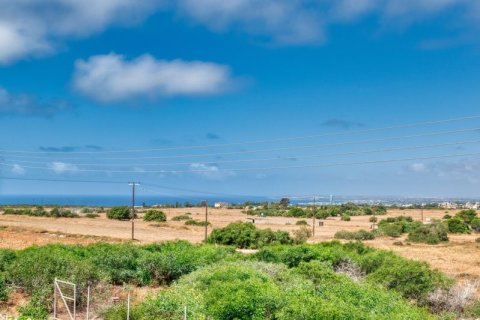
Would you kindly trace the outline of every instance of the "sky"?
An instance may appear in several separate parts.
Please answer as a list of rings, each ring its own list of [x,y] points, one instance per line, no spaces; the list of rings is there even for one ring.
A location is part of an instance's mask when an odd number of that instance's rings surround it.
[[[480,3],[475,0],[180,0],[82,0],[0,0],[0,195],[50,194],[55,195],[110,195],[129,194],[128,180],[142,183],[139,192],[162,196],[201,193],[258,196],[329,195],[383,195],[425,197],[480,197],[480,110]]]

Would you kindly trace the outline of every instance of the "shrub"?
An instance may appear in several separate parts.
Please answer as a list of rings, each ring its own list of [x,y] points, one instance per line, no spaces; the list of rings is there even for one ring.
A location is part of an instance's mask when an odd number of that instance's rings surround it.
[[[237,222],[230,224],[224,228],[214,229],[208,238],[208,242],[212,243],[228,245],[234,245],[240,248],[252,248],[252,249],[261,247],[265,245],[276,244],[291,244],[293,241],[287,232],[281,231],[273,231],[270,229],[261,230],[256,228],[252,223]]]
[[[132,218],[131,214],[131,210],[129,207],[125,206],[116,206],[118,207],[113,207],[108,210],[107,213],[107,218],[110,219],[123,220],[127,220]]]
[[[356,240],[371,240],[375,239],[375,233],[364,230],[360,230],[355,232],[343,231],[343,230],[335,233],[334,237],[335,239]]]
[[[455,217],[456,218],[454,218],[447,220],[448,231],[452,233],[469,233],[470,231],[468,224],[467,224],[463,221],[462,220]]]
[[[91,208],[85,207],[81,209],[81,213],[87,214],[92,213],[94,213],[94,210]]]
[[[479,237],[475,239],[476,244],[477,243],[480,243],[480,237]]]
[[[303,220],[299,220],[294,224],[299,225],[305,226],[308,225],[307,221]]]
[[[428,225],[424,225],[410,232],[408,236],[408,240],[412,242],[432,244],[437,244],[441,242],[447,242],[448,240],[447,228],[441,223],[433,223]]]
[[[369,222],[374,223],[376,223],[378,220],[378,218],[374,216],[373,216],[369,218]]]
[[[181,221],[193,219],[189,216],[191,215],[185,214],[183,214],[181,215],[176,216],[171,219],[173,221]]]
[[[7,302],[8,298],[8,291],[4,277],[1,273],[0,275],[0,305],[3,303]]]
[[[99,217],[99,214],[93,213],[88,213],[84,216],[87,218],[89,218],[93,219]]]
[[[453,217],[451,215],[447,214],[443,216],[443,219],[446,220],[450,219]]]
[[[467,209],[469,210],[462,210],[455,215],[455,218],[457,218],[468,224],[470,224],[475,217],[476,219],[477,214],[475,210],[471,209]]]
[[[166,221],[166,217],[165,213],[159,210],[152,209],[148,209],[150,210],[147,210],[143,218],[144,221],[149,221],[164,222]]]
[[[30,298],[28,304],[19,308],[21,316],[20,320],[21,319],[47,320],[49,314],[47,306],[49,302],[46,298],[46,293],[40,290],[34,293]]]
[[[400,222],[397,222],[393,223],[381,224],[378,229],[385,235],[391,237],[395,237],[393,238],[400,237],[403,233],[403,229],[404,231],[403,224]]]
[[[308,238],[310,238],[312,235],[312,231],[310,228],[303,226],[297,230],[293,231],[294,241],[294,242],[298,244],[302,244],[306,242]]]
[[[344,214],[341,216],[341,220],[344,221],[351,221],[351,219],[350,215]]]
[[[480,218],[473,218],[471,222],[471,226],[472,230],[474,230],[476,232],[480,232]]]
[[[198,226],[206,226],[211,225],[211,223],[203,220],[204,221],[200,221],[191,219],[186,221],[185,220],[185,225]]]
[[[288,210],[288,216],[295,217],[305,217],[306,215],[306,211],[301,208],[297,207],[293,207]]]
[[[48,217],[49,216],[57,218],[63,217],[68,218],[74,218],[78,217],[78,214],[74,213],[70,210],[65,209],[63,208],[55,207],[48,213]]]

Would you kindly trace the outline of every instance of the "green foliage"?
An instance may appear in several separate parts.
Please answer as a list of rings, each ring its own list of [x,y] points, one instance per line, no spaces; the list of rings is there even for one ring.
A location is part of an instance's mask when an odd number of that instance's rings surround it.
[[[0,272],[0,305],[8,301],[8,291],[4,276]]]
[[[378,220],[378,218],[374,216],[373,216],[369,218],[369,222],[374,223],[376,223]]]
[[[387,236],[397,238],[395,237],[399,237],[404,233],[408,233],[422,226],[422,223],[418,221],[413,221],[412,217],[408,216],[399,216],[397,217],[389,217],[380,221],[378,225],[379,232]]]
[[[448,214],[445,214],[443,217],[444,220],[447,220],[452,218],[452,216]]]
[[[307,221],[303,220],[299,220],[294,224],[298,225],[302,225],[304,226],[308,225]]]
[[[371,240],[375,239],[375,233],[364,230],[360,230],[355,232],[351,232],[343,230],[336,232],[334,236],[335,239],[354,240]]]
[[[188,214],[184,214],[176,216],[171,219],[173,221],[181,221],[188,220],[192,219],[190,215]]]
[[[91,208],[85,207],[81,209],[81,213],[87,214],[96,212]]]
[[[466,223],[466,224],[470,224],[475,217],[476,219],[477,214],[475,210],[471,209],[466,209],[468,210],[462,210],[455,215],[455,218],[459,219]]]
[[[476,232],[480,232],[480,218],[479,218],[475,217],[477,218],[472,219],[471,224],[471,228]]]
[[[145,222],[146,221],[164,222],[166,221],[166,217],[165,213],[159,210],[152,209],[148,209],[150,210],[147,210],[143,218]]]
[[[462,220],[456,217],[453,218],[448,220],[447,220],[446,224],[447,222],[448,231],[452,233],[470,233],[470,230],[469,225]]]
[[[397,294],[368,283],[356,283],[347,277],[336,273],[328,266],[317,261],[303,263],[297,268],[289,270],[282,266],[255,262],[222,263],[206,267],[181,278],[177,284],[150,297],[140,304],[132,308],[132,319],[138,320],[157,319],[181,319],[183,306],[187,306],[187,318],[194,319],[228,320],[241,319],[262,319],[292,320],[305,319],[309,320],[326,319],[434,319],[425,311],[411,305]],[[105,315],[106,320],[125,319],[125,310],[117,307]]]
[[[110,219],[123,220],[127,220],[132,218],[131,210],[129,207],[125,206],[118,206],[110,208],[107,212],[107,218]]]
[[[306,211],[299,207],[293,207],[288,210],[288,214],[287,215],[291,217],[305,217],[306,215]]]
[[[79,217],[78,214],[74,213],[70,210],[65,209],[63,208],[55,207],[49,212],[49,216],[57,218],[63,217],[68,218],[75,218]]]
[[[308,238],[310,238],[312,235],[312,230],[309,228],[305,226],[303,226],[298,229],[294,231],[293,232],[294,239],[294,243],[298,244],[302,244],[306,242]]]
[[[85,216],[85,217],[93,219],[99,217],[99,214],[93,213],[87,213]]]
[[[46,299],[46,294],[41,290],[36,290],[30,298],[28,304],[19,308],[20,313],[21,315],[21,319],[47,320],[49,314],[47,306],[51,302]]]
[[[71,218],[75,218],[79,216],[69,210],[63,208],[55,207],[51,210],[47,212],[42,206],[38,206],[34,209],[30,208],[21,208],[17,209],[9,208],[5,209],[4,214],[15,215],[22,215],[40,217],[53,217],[58,218],[62,217]]]
[[[16,258],[16,254],[15,251],[6,249],[0,249],[0,273],[5,271],[5,268]]]
[[[351,219],[350,215],[344,214],[341,216],[341,220],[344,221],[351,221]]]
[[[447,231],[448,231],[445,225],[437,222],[432,224],[424,225],[410,232],[408,236],[408,240],[412,242],[432,244],[432,245],[437,244],[441,242],[449,242]]]
[[[273,231],[270,229],[257,229],[253,223],[237,222],[230,224],[224,228],[214,229],[208,238],[208,242],[217,244],[232,245],[241,248],[249,248],[253,249],[262,247],[266,245],[279,244],[289,244],[293,243],[293,240],[286,231]]]
[[[191,219],[186,221],[185,220],[185,225],[198,226],[206,226],[211,225],[211,223],[206,221],[200,221]]]

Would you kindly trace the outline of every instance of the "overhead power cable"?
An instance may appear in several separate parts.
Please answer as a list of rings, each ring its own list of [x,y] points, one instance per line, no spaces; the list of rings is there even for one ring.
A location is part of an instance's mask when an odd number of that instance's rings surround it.
[[[122,157],[109,157],[95,158],[95,160],[135,160],[158,159],[196,158],[233,155],[248,154],[267,152],[272,152],[290,150],[295,150],[317,148],[321,147],[323,148],[328,147],[363,144],[401,140],[444,135],[448,135],[471,132],[476,132],[480,131],[480,127],[475,127],[463,129],[432,132],[391,137],[340,142],[335,143],[319,144],[295,146],[273,148],[259,149],[239,151],[227,152],[195,154],[163,156]],[[40,157],[16,155],[8,155],[9,158],[14,158],[41,159],[45,159],[45,157]],[[87,160],[86,158],[70,157],[57,157],[56,161],[65,160]]]
[[[86,151],[38,151],[18,150],[0,149],[0,152],[7,153],[36,154],[60,154],[64,153],[69,154],[97,154],[120,153],[142,152],[165,151],[179,150],[200,149],[218,147],[238,146],[252,144],[283,142],[325,137],[367,133],[382,131],[396,129],[400,129],[417,127],[434,125],[467,120],[479,119],[480,115],[474,115],[470,116],[460,117],[440,120],[428,121],[381,127],[375,128],[326,133],[301,136],[272,139],[254,140],[220,144],[199,145],[193,146],[183,146],[163,148],[132,149],[120,150],[108,150]]]
[[[480,140],[468,140],[466,141],[462,141],[438,144],[423,145],[400,147],[392,148],[374,149],[340,153],[329,153],[312,155],[300,156],[296,155],[292,156],[265,158],[242,159],[210,161],[204,162],[202,163],[204,164],[237,163],[271,161],[286,160],[294,160],[312,158],[318,158],[340,156],[345,156],[366,154],[386,152],[390,152],[410,150],[426,149],[471,144],[475,144],[480,143]],[[85,164],[81,163],[69,163],[69,165],[80,167],[138,167],[167,166],[190,165],[196,164],[196,162],[176,162],[172,163],[143,163],[129,164],[125,163],[121,164],[116,163],[112,164],[90,163]],[[17,164],[35,164],[52,165],[52,162],[21,160],[5,160]]]
[[[257,168],[228,168],[220,169],[217,171],[230,172],[234,172],[263,171],[281,169],[290,169],[313,168],[327,167],[344,166],[354,165],[375,164],[389,163],[418,160],[426,160],[459,157],[480,155],[480,152],[476,153],[470,153],[454,154],[434,156],[418,157],[383,160],[362,161],[356,162],[333,163],[323,164],[312,164],[289,166],[255,167]],[[143,171],[127,170],[100,170],[90,169],[66,168],[62,171],[77,172],[90,172],[113,173],[132,173],[139,174],[162,173],[166,174],[169,173],[212,173],[212,170],[206,169],[176,170],[147,170]],[[53,168],[31,166],[22,166],[28,169],[51,170]],[[0,163],[1,166],[13,167],[15,165],[3,163]]]

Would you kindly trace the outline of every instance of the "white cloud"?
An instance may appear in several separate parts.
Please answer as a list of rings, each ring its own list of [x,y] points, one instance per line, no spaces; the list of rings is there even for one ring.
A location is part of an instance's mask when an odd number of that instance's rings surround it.
[[[218,167],[219,166],[209,164],[201,163],[192,163],[189,167],[191,172],[207,179],[216,180],[222,180],[224,179],[235,175],[235,173],[231,171],[227,170],[223,170]]]
[[[480,22],[480,1],[474,0],[261,0],[116,0],[0,0],[0,64],[7,64],[20,59],[44,55],[55,52],[65,40],[87,36],[104,31],[112,26],[130,26],[138,24],[154,13],[161,11],[169,11],[217,32],[235,31],[252,35],[258,39],[283,45],[294,45],[323,43],[328,28],[333,25],[351,23],[367,17],[377,20],[382,27],[390,25],[403,27],[412,23],[420,23],[442,15],[449,19],[441,22],[449,32],[461,30],[476,36]]]
[[[233,83],[228,66],[208,62],[175,60],[171,61],[157,60],[150,55],[143,55],[133,60],[128,60],[123,56],[111,53],[112,54],[92,56],[87,60],[78,60],[75,65],[75,72],[73,82],[74,88],[79,92],[95,100],[103,102],[110,102],[124,100],[136,97],[150,97],[184,95],[206,95],[220,93],[230,89]]]
[[[109,25],[129,25],[137,23],[164,5],[164,0],[144,0],[140,1],[132,0],[40,0],[0,0],[0,64],[6,64],[21,58],[45,54],[55,50],[58,41],[68,37],[81,37],[105,30]]]
[[[77,171],[80,169],[78,167],[72,164],[61,162],[53,162],[49,165],[50,169],[51,169],[56,173],[73,172]]]
[[[428,168],[426,164],[422,163],[413,163],[408,166],[409,170],[416,173],[422,173],[428,171]]]
[[[14,164],[12,167],[11,172],[16,175],[24,175],[26,172],[25,168],[22,166],[18,164]]]

